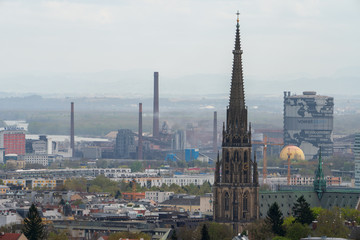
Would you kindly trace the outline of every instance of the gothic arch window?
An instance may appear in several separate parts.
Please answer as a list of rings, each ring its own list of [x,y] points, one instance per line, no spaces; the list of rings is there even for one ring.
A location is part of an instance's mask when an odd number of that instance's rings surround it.
[[[234,189],[233,194],[233,201],[234,199],[233,206],[233,220],[236,221],[238,220],[238,204],[237,197],[237,193]]]
[[[242,215],[244,216],[241,216],[245,219],[246,219],[249,211],[249,195],[247,191],[243,196],[242,203]]]
[[[224,201],[224,205],[225,211],[229,210],[229,201],[230,199],[229,194],[227,191],[225,194]]]
[[[247,151],[245,151],[244,154],[244,163],[243,167],[244,177],[244,183],[248,183],[248,177],[249,169],[250,165],[249,167],[248,156]]]
[[[249,207],[248,204],[249,206],[249,195],[247,191],[243,196],[243,212],[247,212]]]

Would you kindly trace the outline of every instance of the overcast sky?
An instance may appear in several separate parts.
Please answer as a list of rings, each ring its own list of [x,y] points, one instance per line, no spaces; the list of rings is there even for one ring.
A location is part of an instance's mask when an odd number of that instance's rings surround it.
[[[311,79],[343,79],[342,85],[346,84],[347,78],[360,77],[360,0],[239,0],[235,1],[199,0],[115,0],[30,1],[0,0],[0,70],[1,92],[61,93],[93,95],[110,93],[114,95],[142,94],[151,95],[153,90],[152,85],[153,71],[159,71],[161,91],[165,94],[191,92],[201,95],[228,92],[230,80],[236,20],[236,10],[240,11],[240,29],[242,42],[245,83],[254,86],[258,83],[259,92],[265,91],[259,83],[292,80],[304,78]],[[284,88],[275,86],[280,95]],[[335,92],[336,88],[329,88],[328,92]]]

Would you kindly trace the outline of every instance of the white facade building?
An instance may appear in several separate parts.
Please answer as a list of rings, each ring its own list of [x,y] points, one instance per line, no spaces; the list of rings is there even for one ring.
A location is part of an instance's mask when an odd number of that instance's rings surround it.
[[[44,166],[48,166],[48,155],[46,154],[26,154],[24,157],[26,164],[39,164]]]
[[[170,199],[170,196],[174,195],[174,192],[170,192],[152,191],[146,191],[145,194],[145,199],[152,200],[158,203],[160,203],[166,200]]]
[[[21,217],[15,212],[11,211],[7,209],[0,209],[0,227],[11,224],[20,224],[21,222]]]

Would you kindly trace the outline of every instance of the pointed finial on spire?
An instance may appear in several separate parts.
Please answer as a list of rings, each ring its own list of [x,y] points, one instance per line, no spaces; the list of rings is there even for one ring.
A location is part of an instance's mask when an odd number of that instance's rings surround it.
[[[236,14],[237,16],[237,22],[239,25],[239,14],[240,16],[239,9]]]

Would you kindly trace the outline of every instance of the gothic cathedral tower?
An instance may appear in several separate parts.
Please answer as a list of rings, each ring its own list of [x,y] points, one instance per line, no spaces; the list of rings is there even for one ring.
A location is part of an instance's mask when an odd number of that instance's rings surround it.
[[[226,122],[223,126],[222,155],[222,159],[217,158],[215,174],[215,182],[213,187],[214,207],[214,220],[217,222],[227,223],[233,225],[234,230],[239,231],[242,226],[259,218],[259,192],[258,175],[256,159],[252,160],[251,155],[251,123],[248,130],[247,113],[247,108],[245,104],[244,87],[242,67],[242,52],[240,44],[239,19],[239,13],[238,13],[235,42],[232,76],[229,106],[227,107]]]

